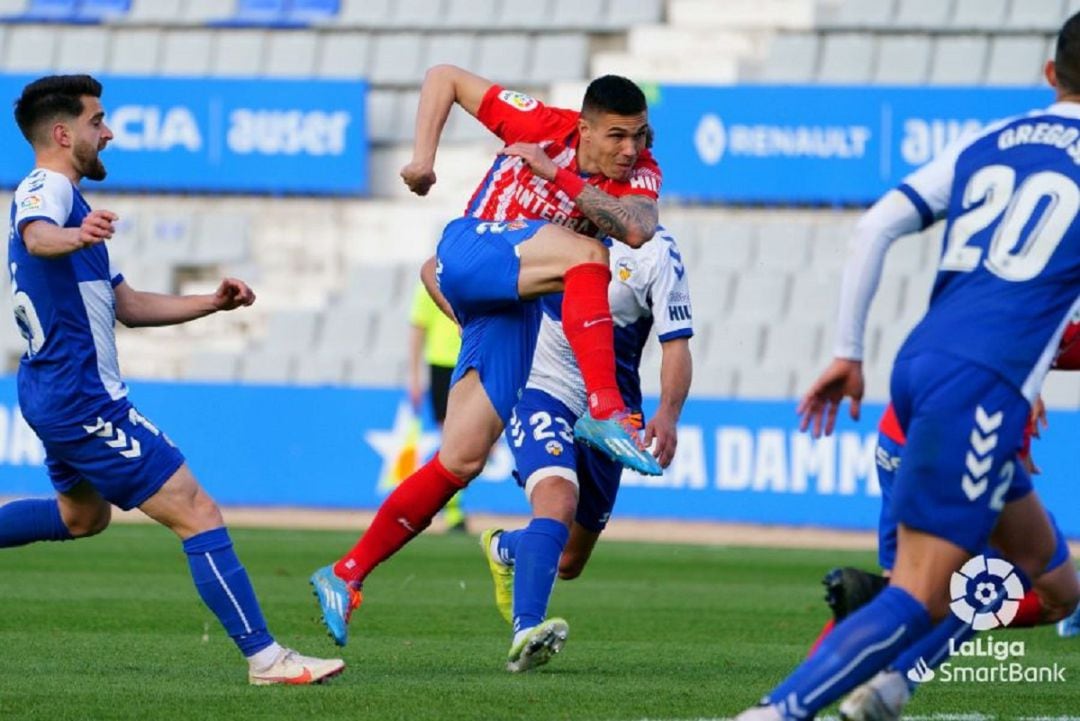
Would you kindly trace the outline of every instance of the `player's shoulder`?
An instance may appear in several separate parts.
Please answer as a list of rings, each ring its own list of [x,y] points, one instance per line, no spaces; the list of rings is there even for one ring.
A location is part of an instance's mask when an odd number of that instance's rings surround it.
[[[24,200],[32,196],[37,196],[40,200],[41,196],[47,194],[51,197],[70,197],[72,189],[71,181],[61,173],[43,168],[35,168],[18,184],[15,193],[17,199]]]
[[[496,85],[491,88],[491,100],[492,104],[504,110],[514,111],[520,114],[523,121],[535,118],[537,122],[544,121],[561,121],[570,127],[575,127],[580,115],[579,111],[547,105],[535,97],[524,92]]]

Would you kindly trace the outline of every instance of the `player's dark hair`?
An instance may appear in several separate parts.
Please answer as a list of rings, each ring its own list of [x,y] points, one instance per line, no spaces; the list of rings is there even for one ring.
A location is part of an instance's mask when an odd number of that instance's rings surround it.
[[[1062,90],[1068,93],[1080,93],[1080,11],[1069,18],[1062,27],[1057,38],[1055,56],[1055,67],[1058,85]]]
[[[76,118],[84,111],[81,96],[91,96],[100,98],[102,91],[101,83],[89,75],[58,75],[42,77],[25,86],[21,95],[14,104],[15,119],[23,135],[31,144],[35,144],[35,137],[42,123],[62,117],[67,118]]]
[[[624,116],[635,115],[647,111],[647,103],[644,93],[635,83],[625,77],[614,75],[606,75],[595,79],[589,84],[584,97],[582,107],[582,114],[607,113]]]

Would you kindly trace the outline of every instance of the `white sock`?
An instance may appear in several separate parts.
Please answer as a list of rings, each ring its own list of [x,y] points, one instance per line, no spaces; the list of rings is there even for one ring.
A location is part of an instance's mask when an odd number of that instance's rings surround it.
[[[275,641],[265,648],[250,656],[246,657],[249,663],[250,667],[256,670],[262,670],[268,668],[278,657],[283,650],[283,647]]]
[[[498,543],[500,534],[494,534],[489,543],[488,551],[491,558],[498,562],[502,563],[498,549]]]

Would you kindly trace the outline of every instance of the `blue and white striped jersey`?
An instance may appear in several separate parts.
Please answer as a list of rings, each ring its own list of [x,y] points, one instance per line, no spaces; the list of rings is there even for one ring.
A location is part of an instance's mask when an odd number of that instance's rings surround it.
[[[19,400],[23,415],[34,427],[58,427],[82,423],[110,402],[127,396],[127,388],[120,377],[115,340],[115,288],[124,278],[111,267],[106,243],[99,243],[58,258],[33,257],[27,250],[21,233],[27,223],[40,220],[64,227],[79,227],[91,209],[74,184],[63,174],[38,168],[25,178],[16,190],[11,210],[8,262],[11,279],[15,320],[28,345],[18,373]]]
[[[610,262],[612,281],[609,287],[609,300],[613,317],[617,383],[629,409],[641,409],[642,397],[639,369],[644,346],[655,324],[660,343],[693,335],[692,312],[686,269],[674,237],[661,227],[653,239],[640,248],[634,249],[621,242],[610,242]],[[527,387],[539,389],[558,399],[580,417],[587,411],[585,388],[576,360],[562,330],[561,317],[562,293],[540,299],[544,311]]]
[[[961,143],[911,175],[900,188],[923,217],[924,226],[941,216],[947,217],[943,251],[928,310],[900,350],[898,357],[926,351],[942,351],[994,370],[1030,400],[1034,398],[1055,355],[1063,330],[1080,303],[1080,104],[1058,102],[1048,109],[995,124],[969,142]]]

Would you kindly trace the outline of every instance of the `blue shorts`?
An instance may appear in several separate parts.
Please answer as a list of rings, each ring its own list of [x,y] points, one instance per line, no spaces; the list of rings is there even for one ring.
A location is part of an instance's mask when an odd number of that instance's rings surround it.
[[[184,456],[162,432],[125,400],[113,403],[97,416],[75,426],[52,429],[39,433],[46,452],[45,464],[53,486],[58,493],[70,492],[81,480],[86,480],[109,502],[125,510],[138,507],[157,492],[161,487],[185,462]]]
[[[561,402],[545,392],[535,389],[526,389],[521,400],[516,406],[506,431],[507,441],[515,460],[515,479],[528,495],[536,482],[553,475],[577,482],[579,495],[575,521],[591,532],[601,532],[606,527],[616,500],[622,473],[621,465],[583,445],[574,441],[572,428],[578,417]]]
[[[891,505],[892,489],[901,454],[905,446],[882,434],[878,434],[877,471],[882,499],[878,530],[878,550],[879,566],[884,570],[891,570],[895,564],[897,537],[897,522]],[[1071,557],[1067,541],[1053,514],[1048,512],[1048,516],[1055,533],[1056,544],[1054,554],[1047,566],[1045,572],[1051,571],[1063,564]],[[1022,482],[1013,484],[1005,496],[1006,503],[1018,500],[1032,490],[1030,483],[1026,484]]]
[[[518,294],[519,258],[515,247],[530,238],[545,225],[547,221],[523,221],[492,222],[460,217],[446,226],[436,252],[438,284],[462,326],[462,347],[450,384],[456,383],[470,368],[477,371],[487,395],[504,423],[508,422],[514,405],[520,397],[529,373],[542,313],[538,301],[522,301]]]
[[[1031,491],[1031,479],[1016,458],[1031,407],[1018,391],[992,371],[945,354],[923,353],[896,359],[890,388],[896,414],[907,441],[900,455],[889,503],[894,521],[948,540],[974,554],[984,551],[999,514],[1007,500],[1020,498]]]

